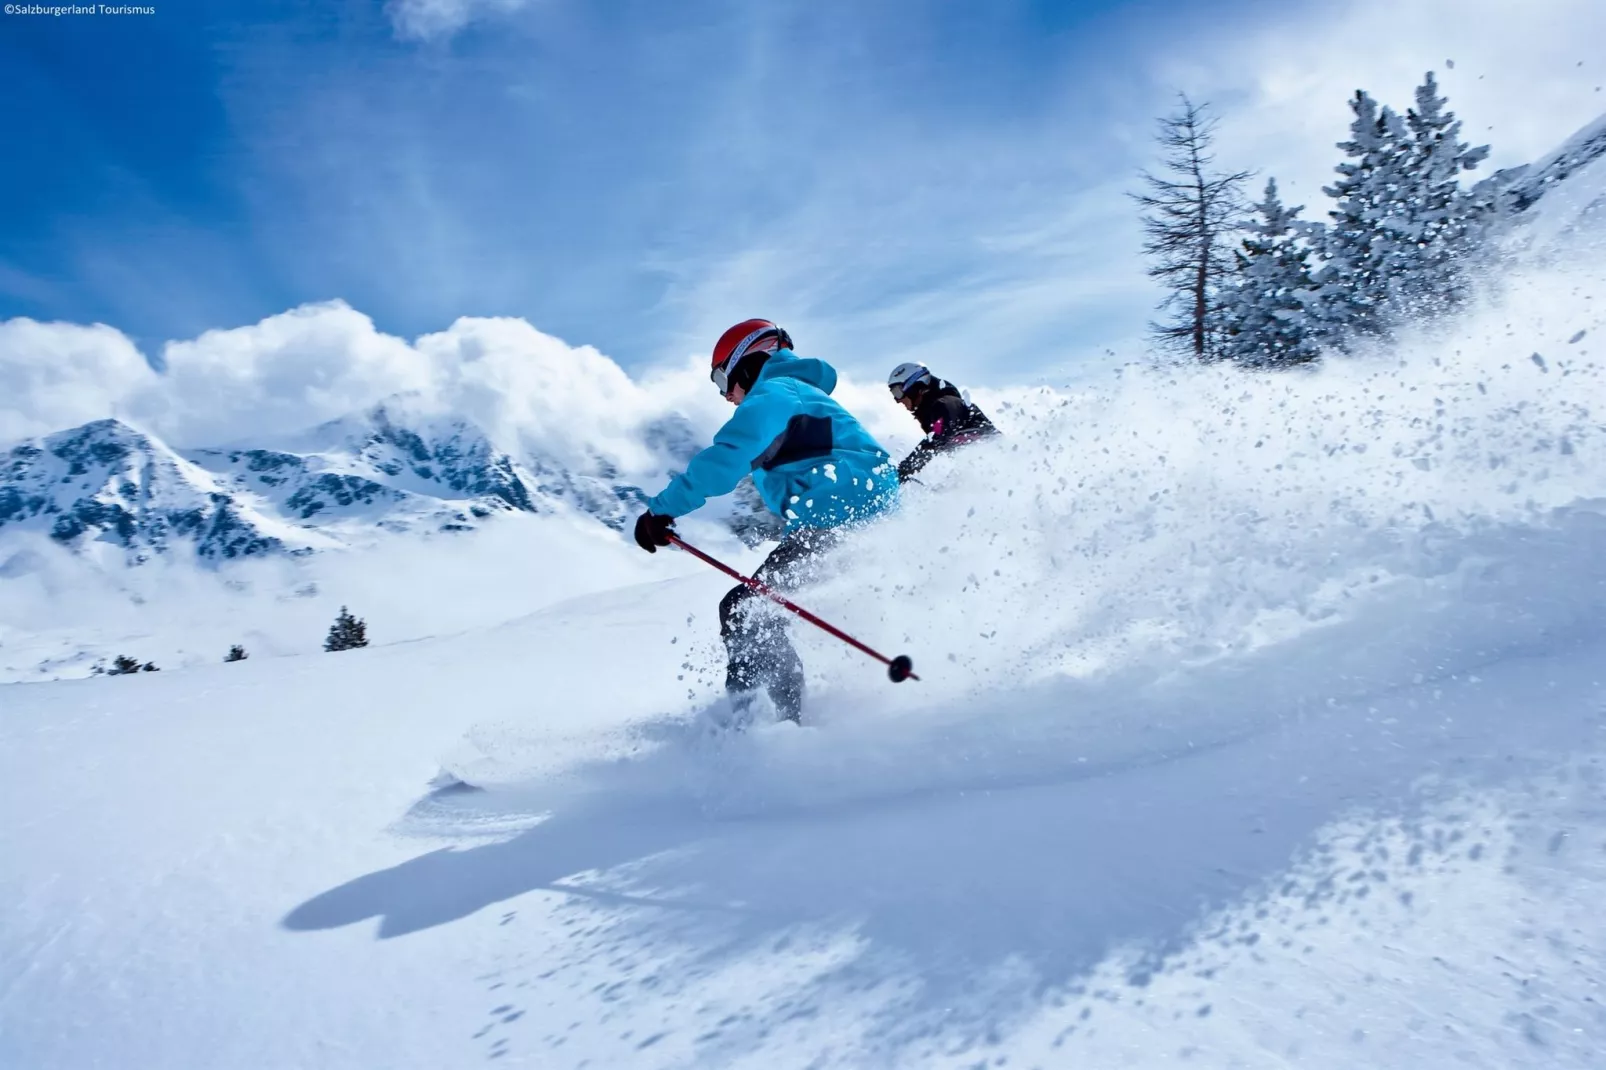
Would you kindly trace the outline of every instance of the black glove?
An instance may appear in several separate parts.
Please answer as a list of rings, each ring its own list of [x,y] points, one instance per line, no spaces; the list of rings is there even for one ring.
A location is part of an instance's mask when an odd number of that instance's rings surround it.
[[[673,517],[654,514],[648,511],[640,515],[635,525],[634,534],[635,540],[640,547],[650,553],[655,553],[657,547],[670,545],[669,535],[673,533]]]
[[[899,463],[896,470],[897,478],[900,484],[906,483],[911,481],[920,482],[913,477],[934,457],[936,453],[923,441],[907,456]]]

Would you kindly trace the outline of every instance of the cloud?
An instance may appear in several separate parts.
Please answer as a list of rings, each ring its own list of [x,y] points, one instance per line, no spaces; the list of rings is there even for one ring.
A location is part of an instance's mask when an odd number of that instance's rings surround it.
[[[1577,67],[1576,42],[1606,34],[1597,0],[1537,0],[1518,9],[1495,0],[1362,0],[1346,5],[1166,5],[1086,16],[1059,4],[1060,33],[1004,9],[960,17],[927,5],[702,4],[648,11],[624,23],[596,6],[570,5],[549,25],[537,4],[515,0],[392,0],[386,10],[399,36],[435,41],[470,28],[450,49],[316,52],[307,42],[257,60],[231,103],[251,135],[250,186],[267,191],[251,262],[286,284],[203,318],[152,322],[142,311],[170,306],[177,284],[151,295],[92,267],[108,261],[98,242],[67,275],[117,296],[110,308],[137,334],[179,337],[308,297],[339,293],[410,337],[466,314],[520,315],[543,329],[598,344],[631,368],[701,348],[727,324],[756,313],[785,321],[808,349],[867,379],[914,355],[966,384],[1057,381],[1142,355],[1144,326],[1159,295],[1145,274],[1136,209],[1123,195],[1152,158],[1151,124],[1182,88],[1218,106],[1222,163],[1278,175],[1288,196],[1318,217],[1357,84],[1402,105],[1426,68],[1439,68],[1453,105],[1504,164],[1539,156],[1605,104],[1598,65]],[[542,33],[475,33],[493,19]],[[278,75],[287,64],[302,74],[287,91]],[[210,257],[177,252],[172,261],[205,265]]]
[[[378,332],[371,319],[339,301],[303,306],[244,327],[208,331],[194,340],[168,343],[163,352],[163,388],[142,399],[136,411],[179,446],[223,444],[296,430],[358,410],[392,394],[434,392],[439,373],[429,358],[404,340]]]
[[[1463,136],[1474,144],[1490,143],[1491,160],[1477,175],[1539,158],[1606,109],[1598,52],[1586,43],[1606,39],[1606,6],[1595,0],[1535,0],[1516,6],[1504,0],[1361,0],[1351,4],[1293,8],[1259,25],[1223,27],[1216,36],[1164,51],[1149,66],[1153,80],[1215,101],[1220,118],[1220,163],[1275,174],[1283,187],[1315,209],[1322,206],[1321,184],[1331,182],[1339,156],[1335,143],[1347,136],[1351,115],[1346,102],[1361,88],[1403,113],[1425,72],[1433,69],[1452,109],[1465,121]]]
[[[464,414],[505,442],[517,440],[525,449],[581,469],[600,455],[632,471],[648,465],[639,434],[642,424],[661,414],[665,407],[612,360],[589,346],[573,347],[517,318],[461,318],[445,331],[422,337],[415,343],[437,377],[431,396],[442,411]]]
[[[156,373],[128,338],[111,327],[13,320],[0,323],[0,439],[9,440],[56,431],[112,415],[148,428],[176,447],[286,444],[308,429],[389,401],[410,416],[467,417],[501,446],[586,471],[604,464],[629,473],[655,470],[661,461],[643,445],[643,427],[676,413],[707,435],[727,411],[707,381],[705,361],[698,357],[647,369],[639,382],[593,346],[572,346],[520,319],[467,317],[412,342],[380,331],[369,317],[338,301],[301,306],[248,326],[208,331],[196,338],[166,344]]]
[[[1606,38],[1606,5],[1589,0],[1361,0],[1345,5],[1252,5],[1233,15],[1211,5],[1116,11],[1055,34],[1007,12],[954,20],[927,5],[805,5],[789,2],[649,11],[627,25],[586,4],[564,8],[563,45],[539,51],[526,35],[474,34],[445,51],[322,52],[293,34],[294,50],[260,55],[231,106],[252,132],[249,186],[269,190],[249,260],[285,286],[257,285],[228,311],[155,324],[137,311],[171,304],[177,284],[149,294],[93,265],[116,261],[97,240],[77,265],[51,276],[98,284],[133,334],[180,337],[312,296],[340,293],[411,337],[468,313],[514,314],[563,336],[597,343],[633,371],[699,351],[732,321],[759,314],[785,322],[804,349],[869,382],[910,356],[969,386],[1064,380],[1141,356],[1144,325],[1159,294],[1143,272],[1137,212],[1124,195],[1153,154],[1150,129],[1181,88],[1218,106],[1221,163],[1277,175],[1289,197],[1319,219],[1354,87],[1362,84],[1398,106],[1432,66],[1475,139],[1492,141],[1500,165],[1536,158],[1606,105],[1602,72],[1580,43]],[[524,351],[504,328],[452,326],[437,343],[389,338],[360,323],[299,342],[301,396],[229,417],[250,427],[311,406],[324,415],[395,380],[446,391],[437,355],[470,344]],[[445,38],[482,18],[528,18],[537,7],[514,0],[392,0],[387,9],[398,35]],[[205,391],[237,370],[214,366],[172,387],[155,414],[195,442],[228,432]],[[458,390],[491,393],[515,368],[494,351],[479,366],[462,354]],[[267,320],[252,337],[195,338],[195,361],[228,344],[256,353],[282,325]],[[211,265],[214,250],[155,253],[145,240],[132,244],[142,264]],[[350,367],[315,356],[321,344],[369,353]],[[323,366],[341,368],[330,383],[311,378]],[[240,390],[269,373],[252,364]],[[216,291],[215,270],[193,289]],[[300,72],[286,91],[281,71]]]
[[[1220,117],[1219,164],[1270,175],[1315,219],[1328,209],[1319,187],[1331,180],[1350,117],[1345,101],[1361,86],[1403,110],[1425,71],[1435,69],[1473,143],[1492,142],[1495,155],[1475,177],[1541,156],[1606,107],[1598,59],[1583,43],[1606,38],[1606,6],[1595,0],[1360,0],[1352,4],[1255,5],[1239,16],[1172,10],[1158,28],[1151,13],[1115,16],[1053,49],[1057,71],[1028,82],[1001,110],[956,103],[940,116],[867,91],[848,101],[829,82],[855,76],[829,67],[833,52],[802,77],[798,103],[743,121],[754,94],[747,79],[731,79],[736,104],[714,97],[705,106],[706,139],[691,142],[703,160],[714,158],[732,126],[741,133],[747,159],[787,158],[787,197],[769,198],[750,226],[664,265],[672,289],[663,313],[681,318],[687,334],[700,337],[745,314],[783,318],[802,342],[868,378],[904,358],[922,358],[960,381],[997,384],[1073,377],[1142,355],[1144,327],[1160,294],[1144,273],[1137,209],[1124,195],[1153,159],[1152,120],[1173,106],[1177,89],[1213,103]],[[752,201],[756,182],[708,173],[731,212],[714,218],[715,228]],[[1042,76],[1040,52],[1021,62]]]
[[[0,444],[109,416],[128,415],[129,406],[157,384],[157,376],[132,342],[119,331],[104,325],[85,326],[67,323],[41,323],[24,317],[0,322]]]
[[[525,6],[528,0],[393,0],[385,9],[399,38],[426,41],[449,38],[475,20],[509,14]]]
[[[617,363],[591,346],[572,346],[518,318],[462,316],[447,328],[410,341],[379,331],[369,317],[339,301],[303,306],[242,328],[210,331],[193,340],[171,343],[162,352],[167,371],[158,389],[143,396],[135,409],[160,433],[179,446],[270,442],[398,397],[408,414],[466,417],[504,448],[526,451],[584,471],[602,460],[631,471],[651,464],[641,444],[640,427],[683,404],[686,415],[706,424],[718,401],[703,379],[705,398],[697,402],[679,383],[692,377],[690,369],[657,369],[656,382],[676,382],[673,390],[649,389],[631,378]]]
[[[681,421],[705,441],[732,411],[707,381],[707,358],[701,351],[630,374],[593,346],[574,346],[517,318],[466,317],[411,342],[378,330],[371,319],[340,301],[302,306],[249,325],[170,343],[162,350],[163,373],[154,372],[130,340],[113,328],[16,320],[0,323],[0,428],[6,440],[53,432],[114,415],[147,429],[177,448],[229,445],[297,447],[310,429],[384,402],[406,420],[468,418],[502,449],[587,473],[610,469],[631,480],[660,479],[668,461],[648,446],[647,428],[666,419]],[[841,378],[836,395],[892,451],[912,446],[919,428],[878,383]]]

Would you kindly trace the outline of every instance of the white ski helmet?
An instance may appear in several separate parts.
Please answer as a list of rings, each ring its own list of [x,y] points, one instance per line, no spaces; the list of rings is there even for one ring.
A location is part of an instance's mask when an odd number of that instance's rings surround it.
[[[901,402],[908,391],[915,385],[932,381],[933,377],[924,365],[913,362],[904,362],[896,366],[888,376],[887,384],[894,400]]]

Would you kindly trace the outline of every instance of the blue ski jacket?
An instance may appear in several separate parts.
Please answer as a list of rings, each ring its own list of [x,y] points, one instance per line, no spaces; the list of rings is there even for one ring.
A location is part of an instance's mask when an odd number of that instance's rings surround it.
[[[698,453],[662,492],[646,501],[654,514],[679,517],[702,506],[710,498],[730,493],[749,471],[766,506],[785,520],[788,531],[804,527],[829,528],[876,515],[896,503],[899,485],[887,453],[841,405],[829,397],[837,382],[837,373],[826,363],[782,349],[771,354],[753,386],[707,448]]]

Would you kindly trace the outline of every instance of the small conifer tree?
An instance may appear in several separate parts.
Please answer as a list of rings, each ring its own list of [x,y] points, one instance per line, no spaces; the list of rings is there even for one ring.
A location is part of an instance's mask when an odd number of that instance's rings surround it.
[[[1341,178],[1323,190],[1338,203],[1330,213],[1332,223],[1324,230],[1323,267],[1318,276],[1324,305],[1323,316],[1338,337],[1377,335],[1388,330],[1392,289],[1406,270],[1410,251],[1401,229],[1407,188],[1408,130],[1396,113],[1359,89],[1349,103],[1354,114],[1350,139],[1339,144],[1349,158],[1336,167]]]
[[[1460,140],[1462,122],[1446,107],[1447,99],[1439,95],[1437,81],[1430,70],[1415,93],[1416,106],[1407,112],[1406,123],[1412,134],[1412,162],[1411,230],[1416,246],[1415,270],[1403,287],[1409,313],[1442,313],[1463,304],[1470,295],[1468,272],[1484,238],[1491,206],[1479,195],[1462,189],[1459,180],[1462,173],[1472,171],[1489,156],[1489,145],[1474,147]]]
[[[1287,207],[1281,202],[1275,180],[1268,180],[1263,199],[1253,207],[1258,215],[1244,227],[1249,233],[1237,255],[1237,284],[1225,292],[1223,301],[1221,353],[1245,366],[1280,367],[1312,361],[1319,356],[1318,324],[1311,310],[1318,300],[1309,260],[1309,248],[1302,242],[1300,207]]]
[[[1339,145],[1350,159],[1338,166],[1339,180],[1323,189],[1338,202],[1323,233],[1322,254],[1326,263],[1318,274],[1328,331],[1342,342],[1343,336],[1388,335],[1397,323],[1415,316],[1441,314],[1463,304],[1470,294],[1469,268],[1482,240],[1489,207],[1480,196],[1461,188],[1458,176],[1477,167],[1488,155],[1488,146],[1473,147],[1460,140],[1461,123],[1447,107],[1431,71],[1416,92],[1416,106],[1402,118],[1360,90],[1349,103],[1354,114],[1350,139]]]
[[[112,667],[106,671],[106,675],[123,675],[135,673],[141,670],[141,664],[135,659],[123,653],[114,658]]]
[[[342,606],[339,614],[330,629],[324,645],[325,652],[343,651],[368,646],[365,622],[353,616],[346,606]]]

